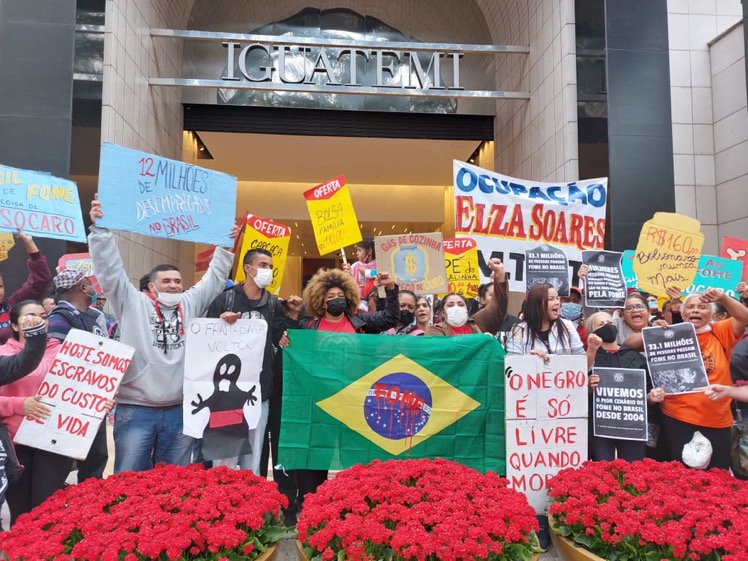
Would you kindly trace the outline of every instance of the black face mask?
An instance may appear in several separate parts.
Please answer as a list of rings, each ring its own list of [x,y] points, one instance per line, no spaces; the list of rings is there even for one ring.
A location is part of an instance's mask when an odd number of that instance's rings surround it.
[[[610,323],[602,326],[595,330],[593,333],[602,339],[602,341],[606,343],[610,343],[615,342],[618,332],[618,328],[614,324]]]
[[[333,316],[339,316],[344,313],[347,307],[347,302],[345,298],[340,297],[338,298],[333,298],[326,301],[326,306],[327,312]]]
[[[415,318],[415,314],[408,310],[400,310],[400,323],[406,326],[412,324]]]

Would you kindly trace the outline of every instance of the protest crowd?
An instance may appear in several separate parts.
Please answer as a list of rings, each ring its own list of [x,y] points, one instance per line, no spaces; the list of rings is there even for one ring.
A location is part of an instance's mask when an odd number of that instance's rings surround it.
[[[265,249],[250,249],[240,256],[218,246],[202,279],[192,287],[183,286],[181,271],[171,264],[160,264],[148,272],[126,270],[114,232],[97,224],[109,210],[96,198],[89,209],[92,225],[87,239],[94,271],[104,297],[100,297],[87,274],[65,267],[54,274],[30,235],[20,231],[16,236],[28,254],[28,280],[20,287],[6,287],[0,278],[0,434],[3,450],[4,473],[0,486],[14,522],[65,485],[72,469],[77,469],[78,483],[88,478],[103,478],[109,455],[114,454],[114,472],[149,470],[159,463],[186,465],[193,462],[249,470],[264,477],[273,465],[272,476],[289,500],[285,523],[293,525],[307,495],[315,491],[329,476],[327,469],[284,469],[278,451],[282,431],[283,353],[292,344],[294,329],[342,334],[378,334],[382,336],[451,337],[480,334],[497,338],[509,355],[530,355],[547,364],[553,355],[585,356],[588,372],[589,418],[588,457],[592,460],[674,460],[699,469],[732,467],[734,416],[748,413],[748,283],[735,285],[736,298],[713,286],[683,297],[684,286],[668,286],[666,299],[629,288],[618,306],[590,305],[587,284],[593,269],[584,263],[578,271],[578,287],[548,279],[530,284],[520,308],[509,309],[509,280],[501,259],[489,258],[485,264],[490,281],[480,286],[473,299],[456,292],[441,296],[401,289],[392,274],[377,269],[375,240],[366,237],[355,246],[357,262],[317,272],[299,295],[276,296],[267,289],[273,281],[273,254]],[[74,458],[13,441],[24,419],[43,424],[53,412],[39,391],[46,375],[64,372],[58,357],[72,328],[134,348],[114,399],[99,399],[96,410],[113,418],[114,450],[107,450],[106,422],[100,424],[85,460]],[[229,330],[241,320],[259,320],[264,326],[252,338],[251,352],[257,355],[259,385],[248,390],[237,385],[242,365],[236,354],[228,353],[217,363],[207,389],[185,404],[185,384],[193,364],[186,360],[188,328],[196,318],[214,318]],[[595,389],[604,386],[606,369],[632,369],[646,372],[647,439],[598,437],[593,426]],[[670,347],[649,339],[681,325],[689,328],[698,350],[699,368],[666,370],[654,350]],[[185,411],[206,416],[202,438],[189,435],[184,424]],[[258,406],[252,427],[243,417],[244,405]],[[245,282],[230,282],[235,258],[244,274]],[[689,453],[695,438],[707,444]],[[540,531],[541,545],[547,547],[548,536]],[[748,474],[735,470],[734,477],[745,478]],[[337,338],[320,339],[336,346]],[[231,240],[241,234],[234,225]],[[138,287],[129,280],[142,276]]]

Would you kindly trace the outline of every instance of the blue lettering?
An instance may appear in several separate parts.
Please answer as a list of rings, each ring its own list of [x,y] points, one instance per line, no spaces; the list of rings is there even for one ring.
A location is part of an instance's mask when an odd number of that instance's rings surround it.
[[[505,180],[498,181],[498,178],[494,178],[496,179],[494,180],[496,192],[503,194],[509,194],[510,190],[509,185],[509,183]]]
[[[527,190],[525,186],[521,184],[514,183],[510,183],[509,185],[511,189],[514,194],[515,195],[519,196],[527,193]]]
[[[470,170],[466,168],[461,168],[458,172],[456,180],[457,187],[464,192],[471,192],[476,186],[478,182],[478,177],[475,173]]]
[[[493,191],[493,186],[489,183],[490,177],[485,175],[480,175],[478,183],[480,191],[487,194],[491,194]]]
[[[539,198],[548,201],[550,201],[549,197],[542,191],[540,187],[536,186],[530,188],[529,197],[530,199],[534,199]]]
[[[604,187],[600,184],[592,184],[587,187],[587,197],[589,204],[595,207],[601,207],[605,206],[606,202],[606,192]]]
[[[561,205],[565,206],[568,204],[564,198],[557,195],[558,192],[562,190],[560,186],[552,186],[547,189],[547,195],[552,199],[560,203]]]
[[[584,204],[587,204],[587,199],[585,193],[578,188],[575,183],[568,184],[569,191],[568,202],[571,203],[575,201],[580,201]]]

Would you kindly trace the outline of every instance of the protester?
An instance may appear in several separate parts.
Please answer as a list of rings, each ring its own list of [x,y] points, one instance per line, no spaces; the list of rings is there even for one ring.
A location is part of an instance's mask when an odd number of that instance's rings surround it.
[[[739,302],[718,289],[708,288],[705,292],[690,294],[685,300],[682,313],[684,321],[692,323],[695,329],[709,384],[730,385],[730,355],[733,348],[744,334],[748,323],[748,309]],[[731,430],[733,419],[729,400],[715,404],[702,392],[667,396],[661,406],[662,416],[662,431],[666,441],[670,460],[682,461],[683,446],[690,442],[697,430],[710,441],[713,451],[707,469],[714,467],[729,468],[730,458]],[[713,312],[711,304],[715,302],[723,304],[732,318],[711,324]],[[643,342],[640,334],[631,340],[633,348],[643,349]]]
[[[493,296],[487,303],[486,307],[478,311],[469,319],[468,303],[462,295],[454,293],[448,294],[441,300],[441,307],[444,320],[433,325],[426,331],[426,335],[433,336],[448,336],[486,332],[492,334],[498,331],[505,319],[508,305],[508,285],[502,262],[497,258],[491,258],[487,264],[492,272],[494,289]]]
[[[57,303],[55,298],[52,294],[48,296],[44,297],[42,301],[42,305],[47,313],[49,314],[56,305]]]
[[[479,305],[481,309],[487,306],[489,302],[493,296],[494,287],[492,282],[480,284],[478,288],[478,299]]]
[[[6,356],[15,355],[22,351],[28,340],[30,345],[46,339],[46,347],[43,357],[36,368],[25,376],[12,383],[0,387],[0,418],[13,438],[25,416],[39,422],[47,418],[51,410],[41,402],[41,398],[35,395],[56,356],[60,343],[57,339],[43,337],[46,326],[47,314],[39,301],[33,300],[25,300],[15,304],[10,313],[10,319],[13,338],[0,348],[0,354]],[[28,446],[17,444],[15,448],[19,461],[24,467],[23,475],[7,490],[6,497],[11,515],[12,526],[20,515],[30,511],[63,486],[72,466],[73,459]],[[22,328],[21,318],[29,316],[40,318],[44,321],[43,328],[38,327],[32,332]],[[111,409],[112,401],[106,405]]]
[[[152,274],[148,273],[144,275],[139,279],[139,291],[146,294],[150,294],[150,290],[149,286],[151,281],[151,275]]]
[[[182,412],[186,323],[192,318],[203,315],[211,301],[222,291],[233,261],[233,254],[221,248],[216,248],[208,270],[200,282],[186,292],[183,287],[181,273],[173,265],[159,265],[151,271],[148,287],[150,294],[141,293],[131,284],[123,265],[113,233],[107,229],[96,226],[96,220],[104,215],[100,203],[94,196],[90,213],[92,227],[88,240],[94,271],[121,326],[121,342],[134,347],[136,351],[119,389],[114,429],[115,453],[115,472],[145,470],[160,462],[185,466],[191,460],[192,438],[183,434]],[[238,235],[235,226],[230,236]]]
[[[616,342],[617,329],[611,316],[605,312],[597,312],[589,317],[586,322],[586,331],[590,333],[587,346],[588,368],[594,367],[636,369],[644,370],[647,384],[647,404],[652,405],[662,402],[665,397],[665,391],[661,388],[652,388],[645,358],[638,352]],[[590,459],[594,461],[612,461],[617,457],[630,462],[644,459],[646,455],[646,441],[641,441],[596,437],[592,429],[593,425],[592,393],[600,382],[600,378],[596,373],[589,376],[590,395],[589,420],[589,432],[588,436],[590,453]],[[649,415],[650,419],[653,411]]]
[[[48,336],[63,342],[72,328],[79,329],[107,339],[106,319],[103,313],[90,305],[97,298],[97,294],[89,279],[80,271],[65,268],[53,278],[58,305],[49,313],[48,328]],[[106,424],[101,423],[92,443],[88,456],[83,460],[77,461],[79,483],[91,478],[102,478],[108,459]]]
[[[431,302],[426,296],[422,295],[417,297],[416,308],[416,322],[417,328],[425,333],[431,324],[432,314]]]
[[[24,284],[10,295],[6,297],[6,291],[4,277],[0,274],[0,344],[5,343],[12,335],[9,313],[12,307],[18,302],[29,299],[39,300],[43,297],[51,280],[51,275],[46,258],[40,253],[32,237],[19,230],[16,237],[23,245],[29,257],[27,264],[29,274]]]
[[[583,315],[582,292],[578,287],[572,286],[569,291],[569,296],[561,296],[561,317],[573,323],[575,328],[577,328],[583,324],[584,319]]]
[[[364,294],[364,288],[371,279],[372,273],[376,274],[375,245],[374,237],[366,237],[355,246],[357,261],[351,265],[350,271],[359,289],[360,294],[362,298],[366,297],[368,293]],[[374,311],[373,306],[369,311]]]
[[[706,397],[712,400],[729,399],[733,399],[742,402],[748,402],[748,386],[734,386],[718,384],[711,384],[704,388],[697,388],[700,390],[704,391]]]
[[[357,285],[349,273],[336,269],[323,269],[312,277],[303,292],[303,299],[306,311],[312,317],[299,319],[298,325],[302,328],[341,333],[380,333],[396,326],[400,315],[397,284],[389,273],[379,272],[377,276],[377,284],[385,288],[386,294],[386,308],[381,312],[357,313],[360,295]],[[327,478],[328,470],[294,470],[299,492],[299,506],[303,508],[303,500],[306,495],[315,491]]]
[[[425,330],[419,328],[416,319],[416,311],[418,300],[416,294],[408,290],[399,290],[399,296],[400,318],[396,326],[382,333],[390,335],[414,335],[412,336],[424,335]]]

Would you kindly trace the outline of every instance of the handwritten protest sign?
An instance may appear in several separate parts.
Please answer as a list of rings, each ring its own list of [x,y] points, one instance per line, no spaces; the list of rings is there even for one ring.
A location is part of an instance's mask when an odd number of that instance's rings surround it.
[[[666,288],[671,286],[682,287],[690,285],[698,271],[698,264],[704,237],[700,231],[700,222],[694,218],[674,213],[657,212],[654,217],[643,225],[636,250],[633,269],[637,276],[639,288],[657,296],[667,296]]]
[[[646,371],[641,369],[611,368],[605,368],[593,367],[593,374],[599,375],[600,381],[593,394],[593,432],[596,437],[610,438],[626,440],[647,441],[648,437],[647,423],[648,421],[646,395]]]
[[[404,234],[392,236],[376,236],[375,243],[378,267],[382,271],[390,273],[395,279],[401,290],[409,290],[417,294],[430,293],[445,293],[448,287],[445,266],[445,257],[441,233],[430,233],[428,234]]]
[[[742,262],[742,280],[748,280],[748,240],[741,239],[728,236],[724,236],[720,255],[725,258],[732,260],[736,260]]]
[[[13,234],[7,233],[0,233],[0,261],[6,260],[8,256],[8,252],[12,249],[15,244],[15,239]]]
[[[569,265],[567,257],[562,250],[546,245],[542,245],[525,252],[525,270],[527,291],[539,284],[548,284],[555,288],[560,296],[569,296],[570,285],[569,280]]]
[[[45,421],[37,421],[24,418],[14,438],[16,443],[78,459],[85,459],[102,421],[106,414],[105,409],[106,400],[113,398],[136,350],[117,341],[100,337],[86,331],[71,329],[55,358],[37,393],[51,410],[50,416]]]
[[[582,251],[583,262],[588,266],[588,273],[585,279],[585,306],[606,308],[613,307],[623,307],[626,299],[627,292],[623,273],[621,267],[623,253],[608,251]]]
[[[507,477],[511,487],[525,494],[529,502],[538,513],[544,512],[548,504],[547,481],[562,469],[569,467],[578,467],[587,459],[588,409],[587,368],[586,357],[569,355],[550,355],[550,361],[546,364],[538,357],[531,355],[506,355],[505,360],[505,393]]]
[[[0,231],[8,231],[15,232],[20,229],[31,235],[68,241],[85,242],[86,237],[77,186],[74,182],[53,176],[47,173],[19,169],[0,165]]]
[[[730,296],[736,299],[740,299],[740,295],[735,290],[737,286],[741,281],[742,269],[742,262],[709,255],[701,255],[699,261],[698,268],[698,272],[691,285],[683,290],[683,295],[702,292],[710,287],[720,289]]]
[[[478,245],[481,281],[486,283],[491,272],[486,263],[493,257],[501,258],[506,267],[510,291],[526,292],[524,272],[525,252],[543,244],[553,245],[562,248],[575,271],[581,263],[581,249],[603,250],[604,246],[605,227],[608,178],[575,181],[568,183],[546,183],[514,178],[454,160],[453,173],[455,204],[455,235],[474,238]]]
[[[635,250],[625,250],[622,255],[621,267],[625,283],[627,289],[632,288],[638,288],[638,280],[633,269],[633,265],[635,257]]]
[[[185,362],[190,368],[185,369],[183,416],[184,434],[203,439],[202,456],[207,460],[225,459],[250,453],[248,432],[256,427],[259,422],[262,398],[259,378],[263,364],[268,326],[264,319],[242,318],[231,325],[219,319],[198,318],[190,320],[187,330]]]
[[[341,175],[327,182],[310,189],[304,193],[316,242],[321,256],[356,243],[362,240],[360,229],[345,178]]]
[[[466,298],[473,298],[478,296],[479,272],[477,245],[476,241],[470,238],[451,238],[443,240],[443,244],[445,256],[445,269],[447,277],[448,287],[447,292],[460,294]]]
[[[285,267],[291,233],[291,228],[283,224],[249,214],[245,224],[241,249],[237,257],[240,261],[240,265],[236,270],[235,282],[239,283],[244,282],[245,278],[244,270],[241,264],[245,254],[252,249],[263,249],[271,253],[273,261],[273,281],[266,289],[273,294],[279,293]]]
[[[111,144],[103,143],[101,152],[99,186],[99,197],[104,215],[96,224],[106,228],[128,231],[150,236],[231,247],[234,242],[228,237],[236,215],[236,179],[226,174],[206,169],[190,164]]]
[[[708,383],[701,352],[693,324],[687,322],[673,325],[667,328],[656,327],[644,328],[642,333],[649,372],[654,386],[663,388],[667,394],[693,393],[696,388],[705,387]]]

